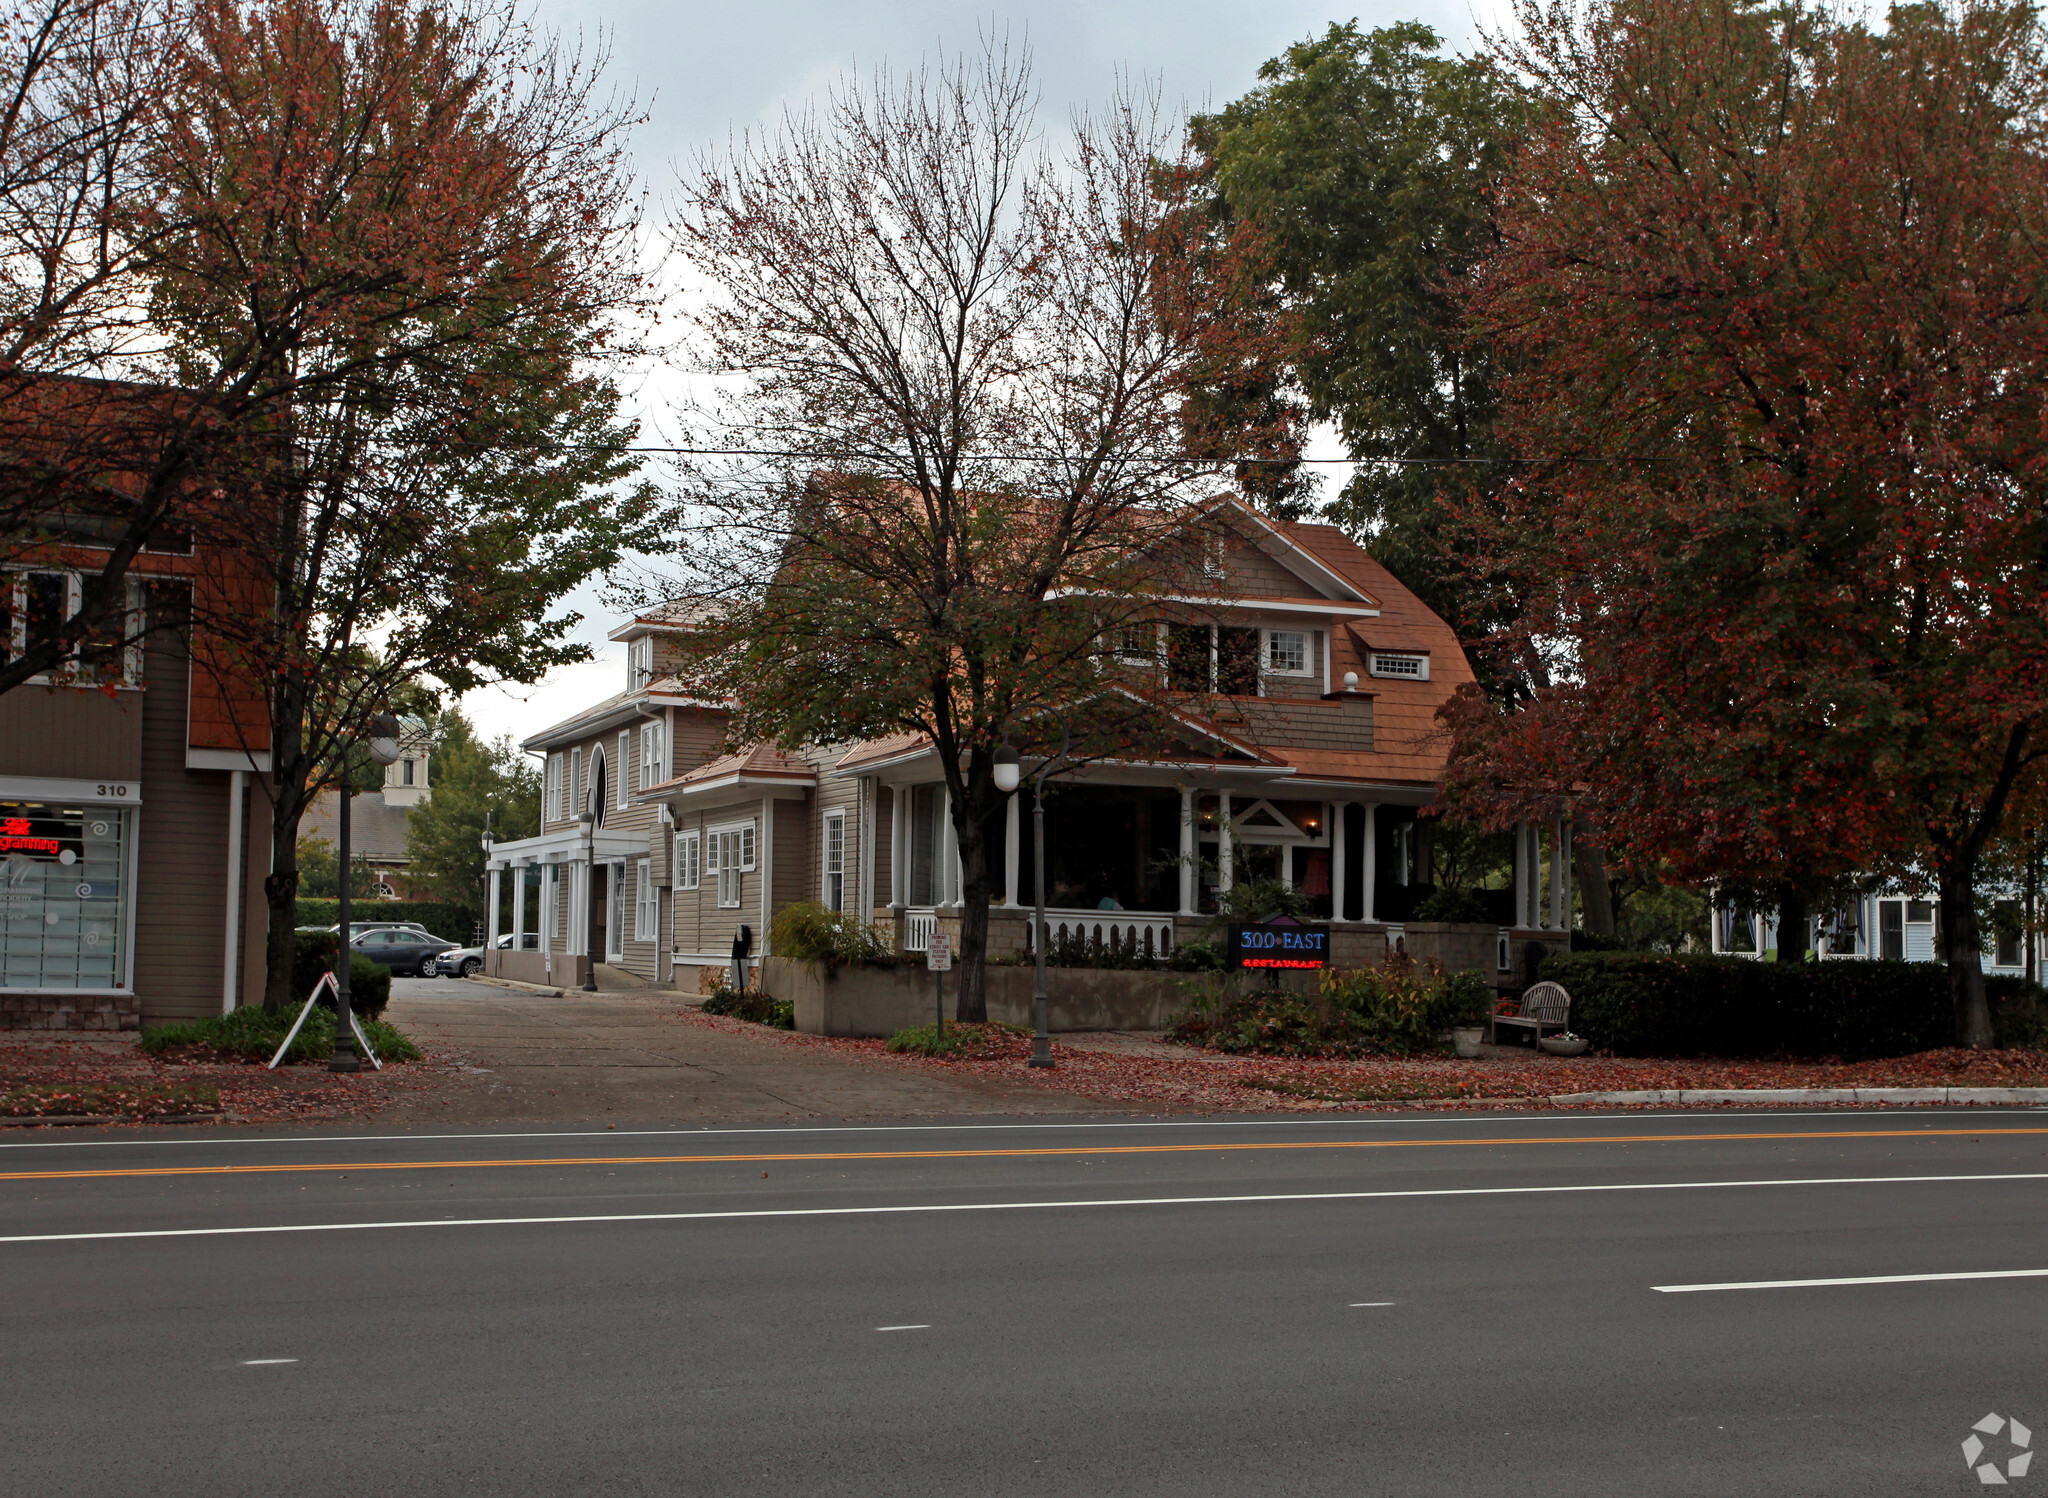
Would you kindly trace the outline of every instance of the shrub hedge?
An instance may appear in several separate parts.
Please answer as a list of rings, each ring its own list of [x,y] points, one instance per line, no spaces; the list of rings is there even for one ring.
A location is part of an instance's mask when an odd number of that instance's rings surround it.
[[[447,902],[351,899],[351,921],[394,921],[420,924],[435,936],[464,945],[470,945],[476,935],[477,917],[463,906]],[[339,923],[338,901],[330,898],[301,897],[296,901],[295,926],[332,926]]]
[[[294,1003],[310,994],[322,975],[332,969],[339,938],[337,932],[296,932],[292,992]],[[391,970],[357,953],[352,953],[349,967],[351,1010],[369,1020],[380,1016],[388,1004],[391,984]],[[323,992],[322,1007],[332,1008],[332,999]]]
[[[1574,951],[1550,957],[1540,966],[1539,977],[1562,984],[1571,995],[1570,1027],[1601,1049],[1621,1055],[1753,1057],[1766,1055],[1887,1057],[1946,1047],[1956,1042],[1945,968],[1939,964],[1865,960],[1782,964],[1735,957]]]

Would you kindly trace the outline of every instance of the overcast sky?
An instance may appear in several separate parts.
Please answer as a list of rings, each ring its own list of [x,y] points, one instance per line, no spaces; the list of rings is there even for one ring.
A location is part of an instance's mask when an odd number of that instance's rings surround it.
[[[1223,105],[1253,87],[1260,64],[1336,21],[1357,19],[1366,27],[1423,19],[1461,51],[1476,43],[1475,23],[1494,26],[1506,7],[1498,0],[1333,6],[1292,0],[1015,0],[1003,6],[934,0],[537,0],[540,22],[591,44],[605,40],[620,87],[637,96],[650,116],[635,140],[639,170],[657,202],[664,199],[691,153],[823,96],[838,78],[885,62],[897,68],[977,45],[977,35],[991,31],[1029,42],[1042,95],[1041,118],[1055,129],[1072,109],[1106,99],[1121,72],[1158,79],[1166,98],[1196,110]],[[558,671],[534,689],[493,688],[470,694],[462,705],[486,736],[525,737],[623,688],[623,649],[603,640],[617,618],[605,610],[593,586],[571,601],[586,617],[577,634],[599,653],[596,661]],[[661,382],[647,381],[639,390],[651,399]]]

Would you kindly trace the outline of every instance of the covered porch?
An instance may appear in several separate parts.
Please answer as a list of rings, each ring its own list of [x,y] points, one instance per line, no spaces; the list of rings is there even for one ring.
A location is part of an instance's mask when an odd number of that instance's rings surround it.
[[[491,846],[487,863],[487,911],[484,972],[491,977],[561,987],[583,987],[592,981],[594,962],[615,961],[623,954],[624,910],[618,892],[623,888],[627,861],[644,849],[644,836],[579,827]],[[508,947],[499,947],[501,936],[511,937]]]

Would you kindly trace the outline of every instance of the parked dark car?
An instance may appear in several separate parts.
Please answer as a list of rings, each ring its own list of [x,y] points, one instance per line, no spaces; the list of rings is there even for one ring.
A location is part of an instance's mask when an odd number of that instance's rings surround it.
[[[390,969],[394,976],[413,975],[424,977],[433,976],[436,961],[442,953],[456,948],[457,944],[409,927],[390,927],[366,932],[354,937],[350,946],[365,957]]]

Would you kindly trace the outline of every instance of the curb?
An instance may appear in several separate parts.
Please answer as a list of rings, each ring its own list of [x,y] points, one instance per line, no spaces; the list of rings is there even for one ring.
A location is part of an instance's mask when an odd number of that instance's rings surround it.
[[[1698,1089],[1590,1092],[1554,1095],[1548,1100],[1554,1104],[1596,1103],[1608,1104],[1809,1103],[2005,1103],[2048,1105],[2048,1088],[1986,1088],[1902,1087],[1878,1088]]]
[[[479,973],[463,981],[474,982],[551,997],[563,997],[565,992],[560,988],[533,984],[490,976]]]

